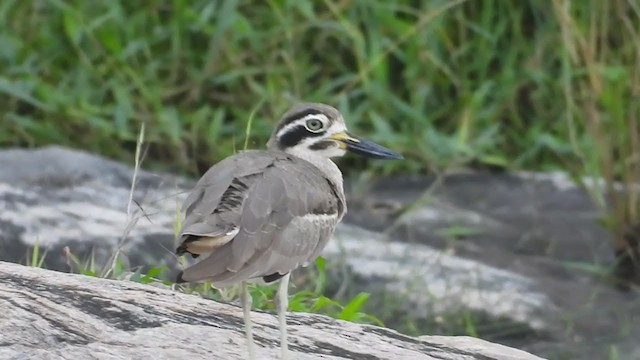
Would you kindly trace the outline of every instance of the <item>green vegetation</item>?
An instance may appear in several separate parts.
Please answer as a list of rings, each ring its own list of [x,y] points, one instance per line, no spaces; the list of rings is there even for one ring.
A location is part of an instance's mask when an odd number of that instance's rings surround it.
[[[316,261],[312,273],[307,274],[310,279],[301,285],[301,289],[290,295],[289,311],[323,314],[334,318],[353,322],[379,325],[384,326],[383,322],[376,317],[362,311],[370,294],[362,292],[347,301],[344,305],[325,296],[327,277],[324,257],[319,257]],[[152,267],[143,273],[140,268],[134,269],[125,269],[121,257],[115,257],[112,268],[102,276],[93,256],[85,260],[79,260],[67,247],[64,254],[72,272],[88,276],[131,281],[147,284],[160,284],[166,287],[175,286],[165,273],[169,269],[165,266]],[[227,301],[239,298],[239,286],[226,289],[216,289],[208,282],[196,284],[183,284],[175,287],[178,291],[194,294],[210,299]],[[277,287],[277,283],[269,285],[250,285],[250,292],[253,299],[253,309],[257,309],[276,312],[275,302]],[[26,265],[41,268],[47,254],[41,252],[40,245],[36,242],[30,252]]]
[[[327,276],[324,258],[318,257],[312,271],[296,271],[296,278],[303,274],[304,281],[294,281],[292,286],[298,290],[289,295],[289,311],[324,314],[334,318],[354,322],[372,324],[383,326],[383,322],[375,316],[365,313],[363,309],[367,302],[369,294],[362,292],[350,299],[346,299],[344,304],[336,300],[332,300],[326,296],[327,284]],[[240,287],[220,290],[213,288],[209,282],[195,285],[182,285],[178,288],[184,292],[198,294],[206,298],[218,300],[225,300],[239,297]],[[255,284],[250,287],[254,308],[275,312],[276,308],[275,300],[278,285],[261,285]]]
[[[352,128],[402,152],[410,161],[369,164],[377,171],[424,171],[472,164],[531,169],[582,167],[577,160],[597,149],[586,125],[596,108],[610,128],[619,128],[638,108],[630,92],[637,87],[637,71],[635,31],[631,25],[638,17],[631,3],[571,2],[553,0],[532,2],[451,0],[427,1],[233,1],[185,0],[145,2],[111,1],[94,3],[81,0],[24,1],[8,0],[0,3],[0,22],[5,25],[0,37],[0,107],[3,111],[0,146],[35,146],[52,143],[82,148],[130,162],[140,122],[147,122],[149,146],[148,157],[152,164],[194,175],[242,145],[241,135],[252,110],[258,107],[250,147],[263,146],[276,119],[296,100],[324,101],[343,109]],[[355,170],[361,170],[358,160],[351,160]],[[594,100],[591,107],[583,106],[588,99]]]

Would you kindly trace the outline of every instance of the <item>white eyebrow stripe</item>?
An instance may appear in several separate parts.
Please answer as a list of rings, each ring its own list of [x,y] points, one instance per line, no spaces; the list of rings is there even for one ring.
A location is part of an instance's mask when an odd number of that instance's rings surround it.
[[[304,124],[307,120],[314,119],[321,120],[326,127],[329,120],[327,116],[323,114],[311,114],[296,120],[288,124],[279,130],[277,136],[280,137],[290,131],[291,129]]]

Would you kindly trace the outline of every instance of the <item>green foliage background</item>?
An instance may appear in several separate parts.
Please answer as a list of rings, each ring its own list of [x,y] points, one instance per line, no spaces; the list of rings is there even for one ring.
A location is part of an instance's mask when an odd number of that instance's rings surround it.
[[[293,101],[321,101],[340,107],[352,129],[403,153],[409,161],[366,163],[379,172],[417,172],[467,165],[535,169],[555,169],[577,160],[582,150],[594,147],[583,124],[586,114],[579,105],[571,110],[567,90],[595,73],[610,84],[595,100],[620,111],[611,115],[626,117],[626,108],[639,108],[631,101],[630,84],[635,81],[637,46],[618,18],[626,10],[636,20],[638,9],[630,2],[567,1],[561,0],[523,1],[484,0],[376,1],[365,0],[165,1],[3,0],[0,4],[0,146],[36,146],[55,143],[89,150],[131,163],[140,122],[146,121],[150,145],[146,165],[196,176],[212,163],[242,147],[246,123],[252,110],[257,109],[249,147],[263,147],[274,123]],[[576,33],[608,47],[593,68],[574,60],[573,43],[580,45],[579,37],[566,34],[567,15]],[[350,170],[361,170],[365,163],[357,159],[348,159]]]

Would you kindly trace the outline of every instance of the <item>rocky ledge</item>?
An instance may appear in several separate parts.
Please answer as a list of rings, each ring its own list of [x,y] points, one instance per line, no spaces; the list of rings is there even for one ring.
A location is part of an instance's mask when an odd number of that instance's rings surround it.
[[[46,270],[4,262],[0,262],[0,359],[222,359],[229,360],[246,358],[246,349],[241,307],[220,303],[166,289],[125,281],[116,281]],[[463,360],[467,359],[534,360],[540,358],[525,352],[474,338],[430,336],[413,338],[385,328],[351,323],[313,314],[290,313],[288,319],[292,359],[412,359],[440,359]],[[252,316],[259,359],[279,359],[279,336],[276,317],[272,314],[254,311]]]
[[[403,333],[451,335],[468,334],[552,359],[590,360],[610,358],[613,354],[622,359],[640,359],[640,303],[637,291],[623,293],[607,285],[600,277],[612,261],[610,235],[597,221],[603,213],[594,207],[588,195],[561,174],[505,174],[471,172],[445,175],[440,181],[430,176],[404,176],[372,180],[365,176],[345,180],[349,211],[322,255],[327,259],[329,287],[326,294],[343,302],[363,290],[371,294],[364,311],[381,318],[387,326]],[[120,255],[125,269],[147,269],[164,265],[171,269],[164,274],[171,279],[181,267],[174,254],[174,229],[179,220],[177,209],[194,181],[174,175],[141,170],[136,176],[135,191],[130,199],[132,167],[82,151],[52,146],[35,149],[0,149],[0,247],[0,261],[24,264],[31,262],[34,247],[38,246],[43,268],[66,272],[78,272],[78,266],[67,254],[73,254],[82,265],[106,263],[121,244]],[[303,270],[298,270],[292,280],[305,279]]]

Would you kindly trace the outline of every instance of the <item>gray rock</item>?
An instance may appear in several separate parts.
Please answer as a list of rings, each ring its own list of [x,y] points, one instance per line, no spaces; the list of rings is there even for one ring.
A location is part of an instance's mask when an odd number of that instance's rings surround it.
[[[523,323],[538,331],[550,331],[554,324],[546,319],[557,315],[561,311],[538,285],[534,279],[472,260],[452,255],[422,244],[409,244],[392,240],[387,236],[343,223],[337,230],[333,241],[329,243],[323,255],[330,259],[338,260],[349,268],[352,274],[363,279],[376,279],[383,285],[386,292],[393,294],[407,302],[401,307],[411,309],[414,317],[423,319],[452,311],[468,310],[489,313],[491,317],[508,319],[513,322]]]
[[[426,246],[436,252],[486,266],[468,272],[468,293],[461,297],[454,292],[421,302],[445,304],[450,311],[461,313],[469,309],[487,330],[479,330],[479,336],[553,358],[584,359],[607,358],[612,350],[624,358],[633,358],[630,354],[637,353],[636,339],[640,336],[640,305],[637,300],[638,292],[622,293],[607,285],[600,278],[613,261],[611,234],[597,222],[602,213],[593,205],[589,196],[565,177],[555,174],[511,174],[466,173],[445,176],[440,183],[431,178],[418,176],[384,179],[367,184],[351,183],[350,211],[345,221],[386,235],[388,243],[405,244],[407,256],[400,265],[412,262],[415,274],[411,294],[434,294],[433,278],[424,267],[438,274],[438,279],[453,284],[447,289],[460,289],[462,282],[456,280],[457,273],[449,269],[440,273],[432,261],[418,261]],[[424,317],[419,302],[409,300],[402,306],[420,318]],[[394,292],[404,292],[408,281],[383,281],[384,286],[401,287]],[[501,281],[486,268],[493,268],[510,275],[509,280]],[[483,302],[461,301],[477,293]],[[501,282],[505,284],[504,291],[493,292]],[[353,263],[351,272],[361,272]],[[437,313],[431,312],[428,318],[435,318]],[[414,287],[422,285],[423,292]]]
[[[130,282],[107,280],[79,275],[66,274],[8,263],[0,262],[0,359],[244,359],[246,350],[241,308],[206,300],[199,297]],[[468,337],[409,337],[388,329],[351,323],[311,314],[289,313],[288,318],[292,359],[392,359],[397,360],[440,359],[463,360],[467,359],[526,360],[542,359],[526,352]],[[252,312],[258,357],[262,359],[279,359],[279,335],[276,316],[262,312]]]
[[[408,242],[424,243],[441,248],[449,248],[468,256],[479,258],[490,251],[505,252],[518,255],[539,256],[561,261],[586,262],[593,264],[607,264],[612,260],[611,235],[597,220],[604,214],[594,206],[590,198],[585,192],[558,175],[548,176],[525,173],[519,174],[463,173],[449,175],[438,181],[434,178],[416,176],[384,179],[369,183],[365,189],[351,192],[367,194],[363,196],[354,195],[350,200],[350,222],[375,230],[396,230],[396,235]],[[384,207],[406,209],[400,217],[389,217]],[[490,256],[491,260],[503,267],[500,257]]]
[[[175,264],[175,260],[170,255],[173,248],[173,229],[179,220],[177,209],[190,183],[178,178],[167,175],[159,176],[149,172],[140,171],[129,208],[130,189],[133,173],[132,168],[83,152],[53,146],[34,150],[8,150],[0,152],[0,208],[4,210],[0,214],[0,260],[24,263],[31,248],[36,245],[47,253],[43,267],[56,270],[69,270],[69,261],[64,252],[65,246],[85,264],[93,258],[97,264],[104,264],[119,246],[122,253],[126,266],[157,266],[163,263]]]
[[[127,217],[126,210],[132,173],[131,169],[109,161],[101,162],[99,157],[62,148],[53,147],[34,151],[10,151],[10,155],[21,154],[15,158],[32,170],[21,169],[25,183],[12,176],[4,185],[0,182],[0,201],[4,199],[6,208],[15,210],[1,213],[0,220],[12,225],[5,236],[14,239],[14,244],[23,244],[12,254],[5,252],[3,260],[13,261],[27,253],[36,241],[51,253],[45,260],[47,268],[64,270],[69,266],[61,251],[66,245],[83,259],[91,252],[98,263],[104,263],[116,247],[128,225],[135,223],[128,232],[121,252],[130,266],[156,266],[166,261],[171,267],[177,267],[171,256],[173,245],[171,234],[176,218],[176,201],[182,201],[188,183],[164,179],[146,172],[140,172],[140,179],[148,179],[139,188],[134,197],[144,210]],[[336,232],[336,241],[332,241],[323,254],[331,260],[345,259],[344,263],[354,269],[356,275],[364,279],[384,278],[385,290],[407,298],[407,303],[401,307],[416,310],[411,312],[416,318],[426,318],[446,312],[467,309],[482,311],[487,308],[493,318],[507,318],[514,322],[524,323],[538,331],[550,326],[540,315],[556,309],[544,293],[536,290],[532,279],[477,262],[448,254],[428,246],[391,241],[382,235],[341,223]],[[429,211],[434,218],[454,217],[458,215],[439,211],[434,208],[424,208],[409,215],[414,217]],[[39,165],[57,159],[54,168]],[[54,191],[46,180],[56,178]],[[479,215],[470,214],[474,221],[479,221]],[[38,167],[44,172],[37,174]]]
[[[453,328],[452,321],[468,315],[473,317],[478,335],[485,339],[520,348],[545,357],[581,359],[604,358],[612,348],[625,358],[639,350],[634,340],[640,336],[640,305],[635,294],[619,293],[580,268],[596,268],[611,261],[609,233],[595,222],[600,214],[583,192],[559,176],[468,173],[448,176],[438,187],[431,178],[412,176],[384,179],[364,185],[352,180],[347,182],[349,211],[323,255],[331,262],[331,273],[338,297],[349,296],[360,291],[372,292],[367,311],[385,318],[386,325],[403,330],[406,318],[418,324],[418,333],[448,332],[466,333],[467,329]],[[56,147],[47,147],[39,150],[0,150],[0,260],[26,264],[30,249],[37,242],[46,255],[44,267],[61,271],[78,270],[65,254],[66,247],[87,265],[92,259],[103,265],[120,245],[126,268],[166,265],[175,271],[180,267],[172,253],[175,226],[178,222],[177,208],[193,182],[173,176],[140,171],[131,208],[127,211],[133,172],[131,168],[87,153]]]

